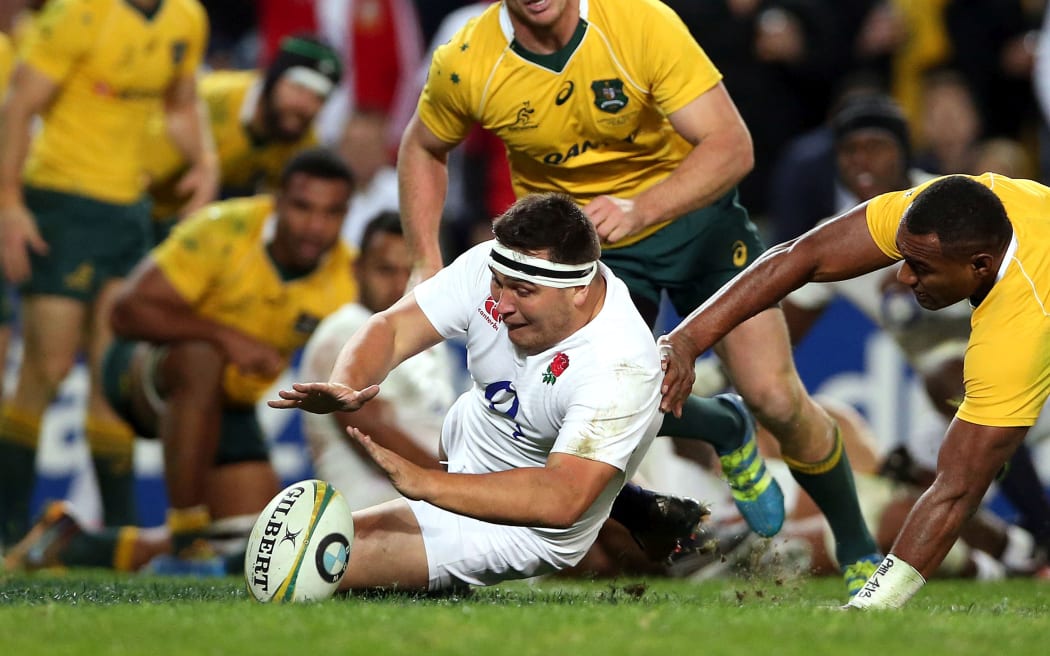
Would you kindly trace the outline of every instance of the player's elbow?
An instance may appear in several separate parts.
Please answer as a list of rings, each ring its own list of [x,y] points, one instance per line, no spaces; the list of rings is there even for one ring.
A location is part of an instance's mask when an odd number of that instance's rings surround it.
[[[543,515],[542,523],[544,527],[555,529],[568,529],[578,522],[590,506],[591,502],[586,497],[573,490],[565,490],[563,494],[559,494],[558,498],[549,503]]]
[[[730,151],[731,164],[737,176],[742,179],[753,170],[755,163],[754,149],[752,140],[749,132],[745,126],[741,125],[739,129],[735,131],[732,141],[732,147]]]
[[[561,530],[571,528],[582,516],[582,512],[578,513],[564,508],[552,508],[547,512],[543,513],[543,517],[539,523],[541,528],[557,529]]]

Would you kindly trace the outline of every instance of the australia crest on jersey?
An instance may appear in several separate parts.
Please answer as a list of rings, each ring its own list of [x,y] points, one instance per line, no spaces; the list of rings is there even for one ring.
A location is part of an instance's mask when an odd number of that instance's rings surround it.
[[[614,114],[617,113],[627,105],[629,99],[624,92],[622,80],[617,79],[599,80],[591,82],[591,88],[595,97],[594,101],[597,108],[601,111]]]

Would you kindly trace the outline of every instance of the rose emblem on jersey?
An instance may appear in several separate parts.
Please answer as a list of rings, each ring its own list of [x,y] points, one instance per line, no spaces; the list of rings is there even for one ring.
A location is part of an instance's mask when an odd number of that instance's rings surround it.
[[[559,376],[569,367],[569,357],[564,352],[559,352],[554,357],[542,377],[543,382],[549,384],[553,385]]]

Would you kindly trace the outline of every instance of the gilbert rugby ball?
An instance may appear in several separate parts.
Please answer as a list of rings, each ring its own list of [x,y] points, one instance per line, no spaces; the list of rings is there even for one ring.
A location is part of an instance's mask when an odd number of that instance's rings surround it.
[[[245,558],[245,575],[247,587],[254,598],[261,602],[285,603],[326,599],[334,593],[346,569],[354,534],[351,510],[340,493],[328,483],[318,480],[305,480],[291,485],[278,493],[258,517],[251,533]]]

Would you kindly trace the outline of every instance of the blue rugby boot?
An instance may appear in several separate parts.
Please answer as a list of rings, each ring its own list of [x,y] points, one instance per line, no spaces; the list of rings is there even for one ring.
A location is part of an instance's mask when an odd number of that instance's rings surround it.
[[[743,445],[720,457],[722,469],[730,487],[733,498],[739,511],[754,532],[764,537],[772,537],[778,533],[785,521],[784,496],[779,484],[769,471],[758,451],[755,436],[755,421],[741,397],[735,394],[720,394],[715,397],[729,403],[745,418],[746,434]]]
[[[156,556],[148,562],[141,572],[147,574],[166,576],[205,578],[228,576],[226,561],[203,539],[196,539],[188,546],[176,554],[161,554]]]
[[[842,568],[843,577],[847,588],[848,595],[851,599],[860,591],[871,576],[876,570],[878,566],[884,559],[882,555],[877,553],[873,553],[863,557],[856,561]]]

